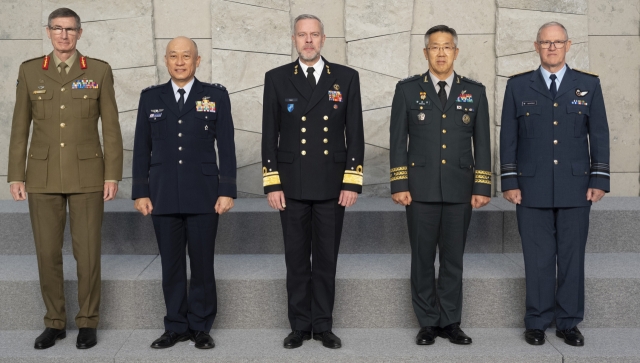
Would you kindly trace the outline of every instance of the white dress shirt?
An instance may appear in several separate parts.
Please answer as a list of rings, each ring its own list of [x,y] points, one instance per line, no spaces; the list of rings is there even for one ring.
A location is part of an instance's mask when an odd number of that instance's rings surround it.
[[[318,84],[324,65],[324,62],[321,56],[318,61],[313,66],[314,70],[313,74],[316,80],[316,84]],[[307,76],[307,69],[310,68],[299,60],[299,63],[302,69],[305,79]]]

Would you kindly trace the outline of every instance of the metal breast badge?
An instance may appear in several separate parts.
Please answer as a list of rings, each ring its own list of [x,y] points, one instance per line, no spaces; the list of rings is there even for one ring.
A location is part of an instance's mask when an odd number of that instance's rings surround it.
[[[417,116],[419,121],[424,121],[425,119],[425,114],[422,112],[420,112]]]
[[[463,123],[465,124],[469,124],[471,120],[470,116],[468,115],[470,114],[465,113],[462,118]]]

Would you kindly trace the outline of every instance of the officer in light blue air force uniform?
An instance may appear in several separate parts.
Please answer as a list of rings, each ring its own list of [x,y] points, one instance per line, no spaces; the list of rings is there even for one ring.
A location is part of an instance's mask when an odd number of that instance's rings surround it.
[[[515,204],[525,263],[526,289],[525,340],[532,345],[544,345],[545,337],[544,332],[555,318],[557,331],[556,335],[564,339],[565,343],[575,346],[584,346],[584,338],[577,327],[584,317],[584,262],[591,204],[601,199],[610,188],[609,159],[609,134],[604,102],[598,75],[569,68],[564,61],[571,45],[565,27],[554,21],[543,25],[539,30],[535,47],[540,56],[541,66],[536,70],[512,76],[508,82],[504,99],[500,145],[502,190],[506,199]]]

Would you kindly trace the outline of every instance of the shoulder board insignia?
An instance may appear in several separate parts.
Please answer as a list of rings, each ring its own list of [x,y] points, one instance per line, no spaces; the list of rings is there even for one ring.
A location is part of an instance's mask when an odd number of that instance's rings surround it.
[[[33,58],[26,60],[23,62],[22,62],[23,64],[31,61],[41,59],[45,57],[48,57],[44,55],[42,56],[41,56]]]
[[[583,70],[578,69],[574,68],[572,68],[572,70],[585,74],[590,75],[595,77],[599,77],[599,75],[594,73]]]
[[[109,63],[103,60],[91,57],[90,59],[98,61],[103,63],[107,64]],[[86,59],[90,57],[84,57],[84,56],[82,57]]]
[[[46,55],[43,60],[42,67],[43,70],[48,70],[50,62],[50,58],[49,55]]]
[[[81,56],[79,62],[80,60],[80,68],[82,69],[86,69],[87,67],[87,63],[86,58],[85,56]]]
[[[534,70],[528,70],[526,71],[514,74],[509,76],[509,78],[513,78],[518,76],[530,73],[536,71]]]
[[[464,80],[470,83],[476,84],[481,86],[485,86],[480,82],[478,81],[467,77],[461,76],[460,75],[460,79]]]
[[[146,88],[141,91],[141,93],[145,92],[146,91],[160,87],[166,84],[159,84],[157,85],[153,85]]]
[[[222,85],[218,83],[210,83],[202,82],[202,84],[209,86],[215,87],[220,89],[222,90],[226,90],[226,88]]]
[[[404,78],[399,81],[398,80],[398,84],[407,82],[413,80],[418,79],[422,76],[421,74],[418,74]]]

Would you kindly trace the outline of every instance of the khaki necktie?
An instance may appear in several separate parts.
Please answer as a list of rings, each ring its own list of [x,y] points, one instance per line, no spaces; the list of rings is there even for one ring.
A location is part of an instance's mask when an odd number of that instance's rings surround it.
[[[66,69],[68,66],[65,62],[62,62],[60,63],[59,64],[60,71],[59,72],[63,75],[67,74]]]

